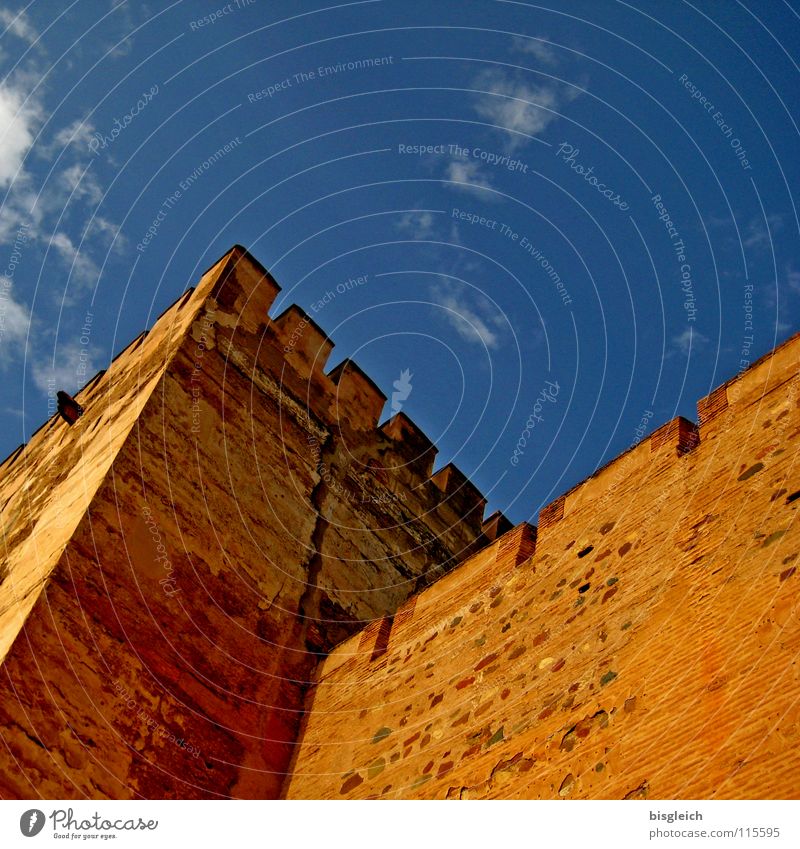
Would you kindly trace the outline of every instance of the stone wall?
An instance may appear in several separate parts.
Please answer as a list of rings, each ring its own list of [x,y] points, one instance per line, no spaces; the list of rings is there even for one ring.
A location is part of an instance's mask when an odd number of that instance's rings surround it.
[[[221,259],[160,321],[78,396],[87,413],[71,428],[55,419],[5,466],[0,493],[8,493],[3,515],[5,548],[1,633],[7,650],[0,679],[0,729],[3,739],[0,793],[6,797],[277,797],[292,756],[306,691],[317,663],[332,646],[373,620],[393,613],[411,593],[485,543],[498,529],[496,516],[482,534],[483,497],[452,465],[431,476],[436,449],[403,414],[377,428],[386,398],[354,362],[346,361],[326,375],[323,368],[334,344],[296,307],[271,320],[267,314],[279,289],[269,273],[238,247]]]
[[[525,525],[515,529],[404,604],[392,622],[376,623],[339,646],[319,668],[301,746],[285,793],[291,798],[796,798],[800,792],[800,624],[798,620],[800,528],[795,520],[800,504],[800,337],[796,337],[700,402],[700,429],[680,418],[669,423],[542,511],[537,534]]]

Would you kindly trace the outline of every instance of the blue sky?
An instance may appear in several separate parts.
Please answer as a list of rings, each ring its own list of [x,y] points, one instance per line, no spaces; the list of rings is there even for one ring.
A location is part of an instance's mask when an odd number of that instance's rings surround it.
[[[5,392],[0,407],[0,456],[9,453],[48,417],[55,389],[76,390],[235,242],[250,248],[284,287],[273,314],[295,301],[338,343],[328,366],[353,355],[390,397],[400,379],[404,410],[438,443],[440,465],[452,460],[515,522],[534,517],[539,508],[675,414],[695,418],[695,400],[800,328],[800,246],[797,208],[800,11],[796,2],[551,2],[359,2],[218,2],[0,5],[0,232],[0,365]]]

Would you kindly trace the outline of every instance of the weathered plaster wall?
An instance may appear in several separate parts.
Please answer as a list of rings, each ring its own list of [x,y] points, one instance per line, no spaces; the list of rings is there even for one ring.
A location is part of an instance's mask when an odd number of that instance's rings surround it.
[[[800,793],[800,637],[798,577],[800,486],[800,338],[795,338],[699,403],[701,430],[680,419],[670,423],[542,511],[533,555],[533,529],[517,528],[406,603],[389,627],[376,624],[339,646],[321,666],[309,700],[309,717],[286,795],[297,798],[750,798],[796,798]]]

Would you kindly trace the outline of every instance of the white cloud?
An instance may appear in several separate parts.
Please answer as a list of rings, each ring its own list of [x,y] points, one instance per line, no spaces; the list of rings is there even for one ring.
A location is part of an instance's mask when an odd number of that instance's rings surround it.
[[[490,349],[498,349],[502,339],[509,326],[507,318],[502,314],[486,298],[475,299],[469,304],[470,298],[462,288],[456,288],[451,282],[433,288],[432,295],[434,301],[441,309],[436,310],[464,340],[470,343],[483,345]]]
[[[43,262],[42,249],[47,246],[57,264],[65,264],[73,290],[96,284],[100,271],[93,255],[103,249],[121,250],[128,242],[118,233],[118,226],[97,211],[104,198],[104,187],[94,165],[87,171],[86,161],[92,161],[88,145],[95,129],[90,122],[71,113],[66,124],[56,119],[62,112],[50,114],[45,109],[49,89],[41,83],[49,63],[35,28],[26,17],[0,9],[3,54],[15,63],[13,72],[0,83],[0,240],[13,244],[24,226],[26,237],[25,259],[14,278],[15,288],[32,284]],[[24,352],[33,369],[36,385],[45,392],[53,376],[68,392],[83,384],[96,371],[87,349],[74,346],[59,349],[56,365],[52,365],[53,326],[46,316],[35,319],[36,333],[28,335],[32,320],[27,307],[12,296],[10,288],[0,286],[0,368],[18,362]],[[48,274],[45,279],[48,288],[42,294],[43,309],[49,303],[63,303],[62,295],[66,287],[62,274]],[[121,7],[116,16],[126,35],[130,32],[127,9]],[[22,349],[29,338],[31,348],[26,352]],[[23,51],[13,36],[25,42]]]
[[[783,271],[787,286],[797,295],[800,295],[800,269],[792,262],[788,262],[783,266]]]
[[[0,8],[0,25],[6,27],[7,32],[33,45],[38,39],[38,33],[31,24],[24,12],[16,13],[10,10]]]
[[[53,235],[50,241],[51,246],[55,248],[65,264],[70,266],[70,276],[73,281],[81,285],[95,283],[99,275],[99,270],[96,264],[87,254],[86,250],[76,248],[69,236],[65,233],[60,232]]]
[[[496,195],[492,192],[483,191],[487,189],[493,189],[494,187],[488,174],[481,167],[479,161],[466,159],[453,159],[449,164],[446,171],[446,179],[453,182],[446,184],[450,189],[475,193],[484,201],[496,199]]]
[[[118,58],[130,55],[133,48],[133,39],[131,34],[135,28],[135,23],[131,7],[127,0],[111,0],[110,4],[115,13],[119,13],[115,19],[119,29],[123,34],[123,38],[115,44],[108,54],[109,58]],[[140,12],[150,18],[151,12],[145,4],[139,4]]]
[[[93,348],[76,343],[59,345],[54,356],[52,352],[47,356],[35,360],[32,366],[32,375],[35,385],[44,393],[61,390],[72,394],[83,386],[98,370],[96,363],[96,353]]]
[[[688,357],[692,351],[696,352],[703,347],[710,341],[708,337],[696,330],[690,325],[681,333],[672,338],[672,347],[673,351],[683,356]]]
[[[423,240],[429,239],[435,232],[434,224],[435,218],[435,213],[425,210],[412,210],[402,214],[395,226],[397,231],[414,239]]]
[[[37,140],[36,153],[45,158],[51,158],[60,154],[69,148],[74,148],[83,153],[90,152],[89,143],[95,131],[95,126],[83,119],[77,119],[56,132],[48,144],[44,144],[41,140]]]
[[[33,104],[26,101],[25,93],[11,84],[5,83],[0,86],[0,187],[9,187],[19,174],[22,163],[33,142],[34,136],[34,126],[38,117],[37,110]]]
[[[25,342],[30,322],[30,315],[27,307],[14,299],[11,288],[4,285],[0,287],[0,351],[3,355],[0,359],[0,368],[8,364],[9,360],[8,354],[9,346],[20,345]]]
[[[747,226],[742,237],[742,241],[745,248],[768,248],[771,244],[771,235],[781,230],[783,226],[783,217],[777,214],[771,214],[767,216],[766,223],[763,218],[757,217],[752,219]]]
[[[65,189],[68,197],[72,197],[73,201],[84,199],[91,205],[98,205],[103,200],[103,191],[95,175],[81,163],[77,163],[63,170],[58,178]]]
[[[86,232],[84,236],[85,240],[91,240],[95,238],[102,242],[113,245],[114,250],[118,251],[122,251],[128,246],[128,240],[121,232],[118,225],[102,216],[95,214],[88,224]]]
[[[540,135],[559,115],[562,106],[577,97],[577,91],[554,82],[540,83],[531,83],[499,70],[490,70],[479,75],[474,82],[474,87],[482,92],[477,100],[474,108],[477,114],[495,126],[507,130],[505,142],[510,151],[526,144],[532,136]]]
[[[532,56],[539,61],[546,64],[555,65],[558,61],[555,51],[548,45],[546,38],[537,39],[533,38],[526,38],[515,36],[512,41],[512,50],[517,53]]]

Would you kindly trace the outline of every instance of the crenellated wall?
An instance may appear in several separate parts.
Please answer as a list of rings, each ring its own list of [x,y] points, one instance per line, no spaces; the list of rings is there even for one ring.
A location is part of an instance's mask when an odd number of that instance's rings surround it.
[[[800,486],[800,337],[795,337],[699,402],[700,428],[683,419],[673,420],[542,510],[537,531],[524,525],[510,531],[403,605],[393,619],[374,624],[336,648],[318,669],[318,681],[309,693],[307,722],[286,792],[290,798],[796,798],[800,793],[800,635],[798,578]]]
[[[493,538],[503,517],[491,516],[482,535],[483,496],[451,465],[432,475],[436,449],[402,413],[378,428],[386,397],[354,362],[323,371],[334,343],[295,306],[271,320],[268,312],[280,287],[242,248],[234,248],[78,397],[87,412],[73,427],[54,419],[0,469],[4,547],[0,635],[5,655],[0,683],[0,731],[4,741],[0,794],[9,797],[276,797],[291,759],[308,683],[321,656],[366,623],[394,612],[413,591]]]
[[[800,394],[800,337],[795,337],[699,402],[699,426],[675,418],[541,511],[538,525],[512,528],[500,512],[483,519],[485,499],[454,465],[434,471],[436,448],[404,413],[379,424],[387,397],[350,359],[325,372],[334,342],[297,306],[269,318],[279,285],[244,249],[235,247],[77,395],[87,412],[72,428],[54,418],[0,465],[0,736],[0,796],[11,798],[247,797],[628,798],[795,797],[800,763],[800,626],[798,612]]]

